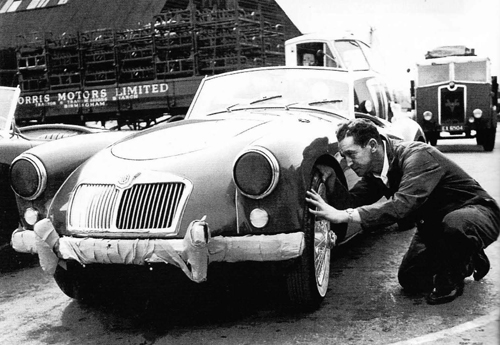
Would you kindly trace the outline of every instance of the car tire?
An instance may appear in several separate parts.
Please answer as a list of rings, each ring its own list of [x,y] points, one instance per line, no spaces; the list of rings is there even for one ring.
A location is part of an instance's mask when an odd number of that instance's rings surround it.
[[[286,277],[287,283],[288,294],[292,307],[304,310],[312,310],[317,308],[325,297],[328,287],[330,268],[330,260],[331,250],[329,244],[328,238],[330,230],[330,222],[323,220],[319,220],[308,211],[308,205],[305,205],[303,226],[305,237],[305,247],[302,254],[295,263]],[[311,188],[316,191],[324,198],[326,197],[326,187],[322,179],[319,171],[315,171],[312,179]]]
[[[90,302],[95,298],[92,287],[96,282],[95,281],[90,284],[88,279],[88,275],[84,268],[79,263],[68,260],[66,269],[58,265],[54,275],[54,279],[59,287],[67,296],[82,302]]]

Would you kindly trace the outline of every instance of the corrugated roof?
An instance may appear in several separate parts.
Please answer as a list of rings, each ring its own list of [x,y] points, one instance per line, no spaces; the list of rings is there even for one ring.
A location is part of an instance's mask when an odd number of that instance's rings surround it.
[[[74,34],[78,31],[94,30],[98,28],[105,28],[116,29],[133,28],[153,21],[153,17],[165,7],[167,0],[122,0],[118,1],[102,0],[68,0],[66,4],[57,6],[19,11],[32,1],[30,0],[21,0],[21,5],[16,12],[0,14],[0,48],[12,47],[17,45],[19,35],[29,35],[34,32],[50,32],[55,35],[59,35],[65,32]],[[0,4],[1,9],[8,0],[2,0]]]

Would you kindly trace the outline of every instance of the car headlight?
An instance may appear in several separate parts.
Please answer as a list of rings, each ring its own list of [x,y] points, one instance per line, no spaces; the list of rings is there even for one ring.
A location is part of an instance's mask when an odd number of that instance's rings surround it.
[[[277,160],[271,152],[264,148],[260,147],[252,147],[242,152],[235,161],[233,169],[233,179],[237,187],[243,195],[255,199],[262,199],[271,193],[277,185],[279,178],[279,165]]]
[[[478,118],[477,119],[481,118],[482,114],[483,113],[481,109],[475,109],[474,108],[473,113],[474,118]]]
[[[423,114],[423,116],[426,121],[430,121],[431,120],[433,115],[432,112],[428,111],[425,111]]]
[[[45,190],[47,179],[47,175],[46,170],[43,164],[36,156],[29,154],[22,154],[13,161],[10,170],[10,180],[13,191],[19,196],[28,200],[34,200]]]

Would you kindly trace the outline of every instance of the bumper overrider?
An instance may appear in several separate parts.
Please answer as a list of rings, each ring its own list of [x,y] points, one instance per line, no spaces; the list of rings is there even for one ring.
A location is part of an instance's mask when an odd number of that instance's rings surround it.
[[[74,260],[83,265],[92,264],[120,264],[143,265],[147,263],[165,263],[177,266],[194,282],[201,282],[207,280],[207,270],[209,262],[274,261],[283,261],[298,257],[302,254],[305,245],[303,232],[268,235],[253,235],[229,237],[221,236],[211,237],[208,225],[204,217],[200,220],[195,220],[191,222],[183,239],[109,239],[85,237],[84,238],[60,236],[56,231],[50,219],[46,218],[35,224],[34,231],[21,229],[14,231],[11,242],[13,248],[19,252],[38,254],[41,266],[44,271],[53,275],[58,264],[65,268],[67,260]]]

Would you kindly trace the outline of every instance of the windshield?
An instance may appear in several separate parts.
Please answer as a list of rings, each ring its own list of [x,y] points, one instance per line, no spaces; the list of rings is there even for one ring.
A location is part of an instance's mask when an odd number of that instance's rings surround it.
[[[449,64],[437,64],[433,65],[424,65],[418,66],[418,76],[417,85],[420,86],[443,82],[446,82],[450,80]]]
[[[0,137],[4,138],[8,136],[11,124],[13,120],[18,98],[21,89],[12,87],[0,87]]]
[[[323,68],[276,68],[272,69],[265,69],[249,70],[205,79],[200,86],[198,93],[188,113],[187,118],[200,118],[223,112],[230,112],[243,109],[276,107],[287,108],[292,106],[303,107],[313,107],[328,111],[334,112],[340,115],[348,116],[350,108],[348,74],[342,71],[330,70]]]

